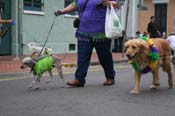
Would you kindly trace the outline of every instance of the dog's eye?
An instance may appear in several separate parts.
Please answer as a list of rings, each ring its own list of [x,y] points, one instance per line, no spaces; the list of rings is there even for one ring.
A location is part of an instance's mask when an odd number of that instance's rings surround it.
[[[136,49],[136,46],[132,46],[133,49]]]

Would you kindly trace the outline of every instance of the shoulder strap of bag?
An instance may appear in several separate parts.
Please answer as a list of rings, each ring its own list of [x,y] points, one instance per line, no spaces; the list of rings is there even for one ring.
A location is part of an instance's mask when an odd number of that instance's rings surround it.
[[[89,0],[86,0],[86,1],[80,14],[80,18],[81,17],[84,11]]]

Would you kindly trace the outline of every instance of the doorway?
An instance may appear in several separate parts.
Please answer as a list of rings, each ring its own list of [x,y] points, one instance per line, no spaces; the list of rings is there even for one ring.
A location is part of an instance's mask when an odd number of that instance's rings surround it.
[[[5,25],[7,26],[9,31],[7,33],[3,38],[0,38],[0,55],[11,55],[11,41],[12,43],[11,38],[12,38],[11,35],[11,26],[9,25]],[[0,3],[0,13],[1,19],[6,19],[4,20],[9,19],[11,18],[11,0],[1,0]],[[0,26],[5,26],[4,24]]]
[[[155,13],[156,23],[161,34],[163,34],[164,31],[166,35],[167,31],[167,3],[163,3],[161,4],[155,4]]]

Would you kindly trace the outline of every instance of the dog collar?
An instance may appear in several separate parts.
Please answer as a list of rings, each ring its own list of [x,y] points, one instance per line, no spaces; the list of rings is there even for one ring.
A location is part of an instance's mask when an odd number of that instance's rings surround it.
[[[149,46],[150,50],[149,55],[148,55],[150,60],[149,65],[142,69],[139,67],[137,63],[131,60],[129,62],[132,66],[136,72],[143,73],[144,74],[150,72],[150,71],[155,69],[157,65],[159,57],[158,50],[153,43],[153,41],[147,37],[145,36],[141,36],[140,39],[145,40],[143,41],[147,41],[146,42]]]

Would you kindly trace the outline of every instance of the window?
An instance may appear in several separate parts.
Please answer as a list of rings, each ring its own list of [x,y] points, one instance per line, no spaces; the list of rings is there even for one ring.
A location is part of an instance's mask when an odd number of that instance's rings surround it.
[[[3,2],[0,2],[0,15],[3,11],[4,13],[5,7],[4,9],[5,5]]]
[[[74,0],[65,0],[65,7],[72,3]],[[77,15],[79,13],[76,11],[69,13],[69,15]]]
[[[75,51],[76,47],[75,44],[69,44],[69,51]]]
[[[43,0],[24,0],[24,10],[37,11],[43,11],[43,7],[44,5]]]

